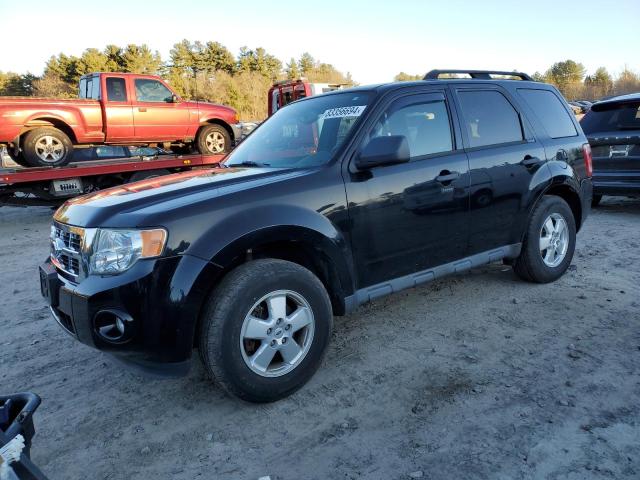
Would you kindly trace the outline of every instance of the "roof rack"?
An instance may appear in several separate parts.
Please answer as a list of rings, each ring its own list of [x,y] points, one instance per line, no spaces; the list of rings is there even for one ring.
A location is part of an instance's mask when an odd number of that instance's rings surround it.
[[[526,81],[535,81],[528,74],[520,72],[497,71],[483,70],[440,70],[436,69],[429,72],[424,76],[423,80],[438,80],[442,74],[468,74],[472,79],[493,80],[492,75],[499,75],[519,78]]]

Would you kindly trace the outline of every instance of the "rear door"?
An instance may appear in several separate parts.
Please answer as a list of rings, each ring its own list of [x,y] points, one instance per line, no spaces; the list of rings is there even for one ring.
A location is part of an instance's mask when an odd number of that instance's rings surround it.
[[[150,140],[165,141],[180,140],[186,137],[190,122],[190,113],[188,108],[180,102],[172,102],[173,92],[157,79],[149,78],[133,78],[133,85],[134,96],[133,103],[133,113],[136,138],[140,140]]]
[[[393,100],[374,115],[375,121],[368,127],[358,150],[362,149],[372,137],[384,135],[404,135],[408,140],[411,158],[408,163],[375,167],[363,172],[355,170],[353,157],[345,184],[349,206],[349,215],[352,225],[352,244],[360,288],[370,286],[456,260],[466,255],[468,235],[468,160],[454,132],[455,117],[444,88],[407,93]]]
[[[521,226],[527,213],[529,190],[533,177],[544,164],[545,152],[543,147],[533,134],[532,129],[518,104],[506,90],[495,84],[455,84],[453,88],[460,113],[461,128],[470,167],[470,226],[469,255],[520,242]]]
[[[134,129],[132,104],[130,92],[128,92],[126,82],[126,77],[115,74],[106,74],[102,76],[100,99],[103,105],[103,123],[107,142],[115,142],[132,140],[135,138]]]

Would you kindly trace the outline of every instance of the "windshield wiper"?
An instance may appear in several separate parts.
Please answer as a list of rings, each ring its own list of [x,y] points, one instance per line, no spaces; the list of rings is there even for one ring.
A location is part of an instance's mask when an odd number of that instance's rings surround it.
[[[230,168],[233,167],[261,167],[270,166],[270,164],[266,163],[260,163],[252,161],[243,161],[243,162],[231,164],[226,164],[226,167]]]

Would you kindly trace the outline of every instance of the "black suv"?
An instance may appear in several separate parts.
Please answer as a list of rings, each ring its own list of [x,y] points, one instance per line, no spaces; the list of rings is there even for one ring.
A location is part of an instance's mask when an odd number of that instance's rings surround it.
[[[525,73],[466,71],[467,79],[440,79],[442,71],[432,71],[421,81],[360,87],[307,98],[284,107],[254,131],[218,168],[172,175],[105,190],[71,200],[56,212],[51,231],[51,259],[41,266],[41,288],[59,325],[80,341],[141,367],[165,374],[185,373],[196,346],[209,373],[229,392],[249,401],[273,401],[296,391],[315,373],[328,346],[334,315],[343,315],[373,299],[489,262],[505,261],[526,281],[551,282],[562,276],[572,260],[577,233],[589,212],[592,193],[588,143],[565,100],[552,86],[532,81]]]
[[[603,195],[624,196],[640,196],[640,94],[631,94],[616,97],[595,103],[580,123],[591,145],[593,154],[593,205],[597,206]]]

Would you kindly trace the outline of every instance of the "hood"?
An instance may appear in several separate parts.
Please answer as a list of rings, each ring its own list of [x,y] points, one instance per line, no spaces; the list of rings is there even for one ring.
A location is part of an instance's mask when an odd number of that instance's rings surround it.
[[[59,222],[86,228],[102,227],[129,228],[148,226],[162,226],[148,223],[152,219],[162,218],[165,214],[169,216],[177,210],[184,210],[186,216],[190,207],[207,202],[216,203],[222,196],[280,181],[303,174],[300,170],[264,168],[234,168],[220,167],[204,170],[194,170],[187,172],[157,177],[103,190],[69,200],[55,212],[54,219]]]

